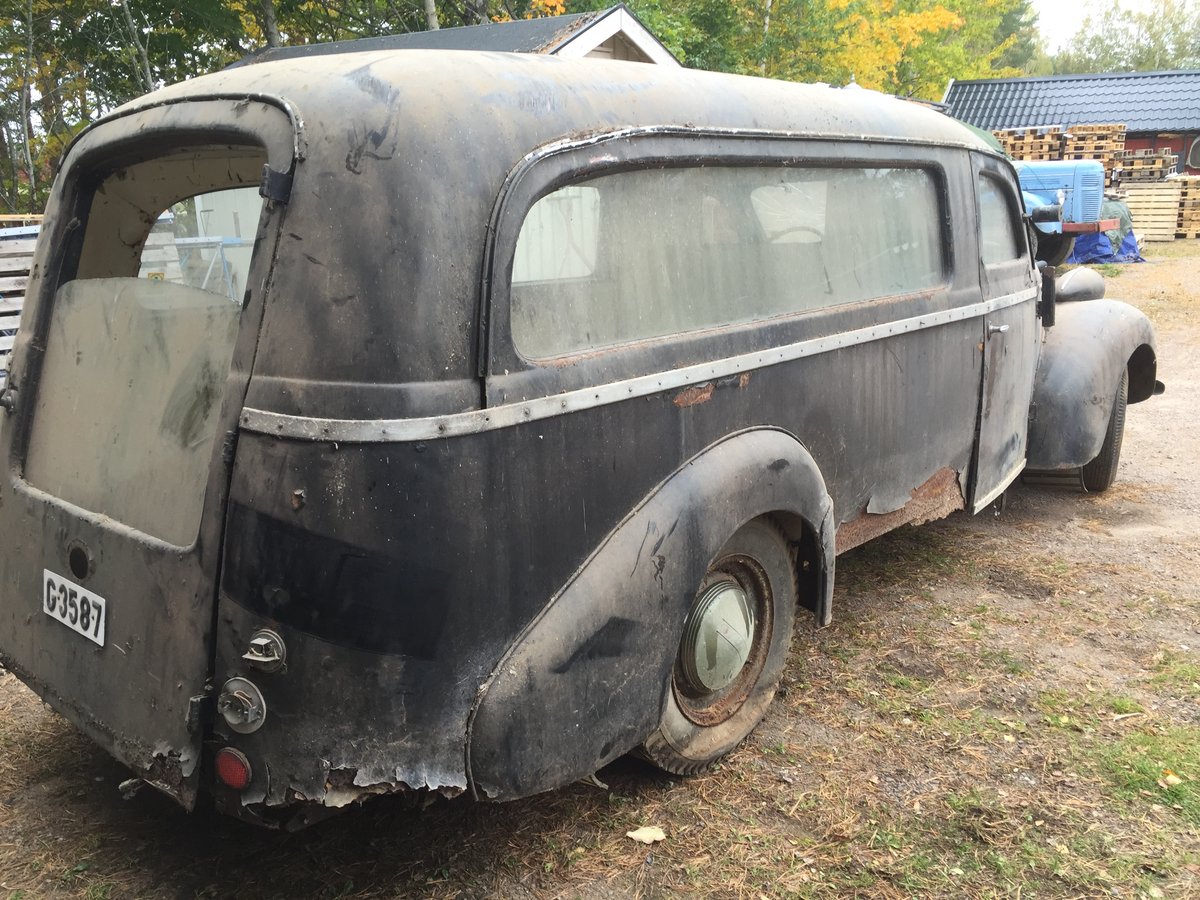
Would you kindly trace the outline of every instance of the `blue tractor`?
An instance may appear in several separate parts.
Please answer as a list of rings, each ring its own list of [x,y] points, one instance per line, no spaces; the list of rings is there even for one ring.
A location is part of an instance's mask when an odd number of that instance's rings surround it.
[[[1014,160],[1026,209],[1037,231],[1036,258],[1052,266],[1060,265],[1070,256],[1077,234],[1113,230],[1119,225],[1116,219],[1100,219],[1104,197],[1105,175],[1103,164],[1095,160],[1027,161]]]

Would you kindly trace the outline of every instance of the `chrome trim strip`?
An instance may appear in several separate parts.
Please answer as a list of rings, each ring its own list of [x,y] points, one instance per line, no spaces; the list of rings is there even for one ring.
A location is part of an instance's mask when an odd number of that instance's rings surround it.
[[[893,145],[955,148],[997,155],[995,151],[981,141],[974,143],[967,140],[927,139],[891,134],[851,133],[832,131],[793,131],[713,126],[693,127],[678,125],[641,125],[617,128],[589,135],[583,138],[571,137],[556,139],[535,148],[526,154],[513,170],[514,173],[531,163],[557,154],[632,138],[657,137],[732,139],[751,138],[778,141],[861,142]]]
[[[485,409],[438,416],[398,419],[337,419],[304,417],[245,408],[240,418],[240,427],[246,431],[300,440],[346,443],[368,443],[428,440],[479,433],[644,396],[891,337],[978,317],[1037,298],[1037,288],[1030,289],[961,307],[714,361],[522,402],[511,403]]]

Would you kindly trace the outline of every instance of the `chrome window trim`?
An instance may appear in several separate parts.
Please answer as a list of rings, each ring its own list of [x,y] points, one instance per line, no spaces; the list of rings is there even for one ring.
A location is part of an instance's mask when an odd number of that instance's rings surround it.
[[[448,415],[397,419],[341,419],[308,417],[271,412],[248,407],[243,410],[239,423],[244,431],[299,440],[344,443],[372,443],[429,440],[480,433],[637,398],[837,350],[978,317],[1036,299],[1038,288],[1030,288],[978,303],[717,360],[536,399]]]

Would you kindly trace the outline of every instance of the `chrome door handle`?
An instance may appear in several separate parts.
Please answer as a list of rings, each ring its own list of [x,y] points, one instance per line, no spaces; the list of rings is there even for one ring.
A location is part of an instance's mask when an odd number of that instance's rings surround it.
[[[1006,324],[1004,325],[988,325],[988,333],[989,337],[998,334],[1003,334],[1008,333],[1010,326]]]

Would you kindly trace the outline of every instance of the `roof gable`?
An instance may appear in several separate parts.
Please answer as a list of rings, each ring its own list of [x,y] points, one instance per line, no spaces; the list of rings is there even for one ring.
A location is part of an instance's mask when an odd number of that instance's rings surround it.
[[[1125,123],[1129,132],[1163,132],[1200,130],[1200,70],[1139,73],[1123,73],[966,81],[951,81],[944,100],[950,114],[979,128],[994,129],[1061,125],[1066,127],[1092,123]]]

